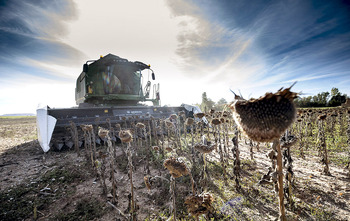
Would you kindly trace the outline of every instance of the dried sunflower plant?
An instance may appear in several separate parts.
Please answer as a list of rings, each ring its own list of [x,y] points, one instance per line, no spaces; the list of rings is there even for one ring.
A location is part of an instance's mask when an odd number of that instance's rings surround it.
[[[273,145],[275,146],[277,153],[277,166],[276,171],[278,182],[279,208],[280,220],[286,221],[284,201],[283,175],[282,158],[280,139],[281,135],[289,128],[294,121],[296,116],[296,108],[293,101],[297,97],[297,93],[291,92],[291,87],[284,89],[282,88],[275,93],[267,93],[263,96],[257,99],[245,100],[237,95],[234,102],[230,106],[233,112],[233,118],[242,131],[251,139],[258,142],[269,142],[273,141]]]
[[[85,156],[88,163],[90,160],[91,166],[94,166],[94,163],[96,159],[95,157],[97,153],[93,154],[92,147],[93,143],[96,143],[92,141],[93,127],[92,125],[82,125],[80,126],[84,134],[84,142]]]
[[[323,173],[326,175],[331,175],[330,173],[329,166],[328,153],[326,140],[325,131],[325,127],[324,123],[327,117],[327,114],[322,114],[324,115],[319,115],[318,120],[319,118],[319,135],[318,133],[319,141],[319,150],[321,157],[321,161],[324,165]]]
[[[215,145],[220,148],[218,148],[219,150],[220,160],[223,171],[224,181],[227,182],[227,178],[226,165],[225,161],[224,156],[221,139],[220,132],[220,124],[222,123],[219,118],[215,118],[213,119],[212,119],[211,123],[214,130],[213,132],[215,140]]]
[[[119,132],[119,136],[122,142],[127,144],[127,149],[126,151],[128,159],[129,174],[130,184],[131,199],[130,206],[130,212],[132,220],[137,220],[136,217],[136,205],[134,193],[133,175],[133,171],[132,152],[130,143],[133,141],[133,137],[131,132],[129,131],[131,130],[122,130]]]
[[[235,129],[234,131],[234,135],[232,139],[233,147],[231,150],[232,150],[234,162],[233,163],[233,173],[235,177],[236,188],[238,191],[241,187],[239,182],[239,178],[241,174],[240,159],[240,154],[238,138],[238,133],[239,133],[238,129]]]
[[[202,173],[203,175],[204,185],[203,187],[206,192],[206,186],[208,174],[207,175],[206,164],[206,154],[208,154],[212,152],[215,148],[215,144],[213,144],[209,141],[206,138],[204,134],[202,137],[202,141],[194,146],[195,150],[201,153],[202,155],[203,160],[203,164],[204,164],[202,168],[203,168]]]
[[[173,220],[176,220],[176,184],[175,179],[180,177],[182,176],[189,175],[191,180],[192,188],[192,192],[194,196],[195,194],[195,186],[193,178],[191,173],[188,167],[184,161],[180,158],[170,157],[164,161],[164,167],[168,169],[171,176],[170,181],[171,182],[170,187],[170,191],[172,195],[173,209],[172,207],[173,216]]]
[[[73,139],[74,143],[75,150],[79,157],[80,154],[79,147],[80,146],[79,144],[78,131],[76,126],[74,122],[71,121],[70,124],[71,126],[70,130],[71,128],[71,135]]]
[[[303,111],[298,111],[297,120],[297,125],[299,141],[299,147],[300,155],[303,159],[305,158],[304,149],[304,132],[303,128],[304,124],[304,118]]]

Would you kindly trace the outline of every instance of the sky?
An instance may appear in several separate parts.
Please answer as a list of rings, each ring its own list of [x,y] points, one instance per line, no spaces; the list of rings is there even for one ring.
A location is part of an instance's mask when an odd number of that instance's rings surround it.
[[[350,95],[350,0],[344,0],[222,0],[218,1],[212,0],[85,0],[0,0],[0,114],[27,113],[34,113],[39,103],[58,108],[75,106],[75,82],[82,70],[82,65],[88,60],[98,59],[100,55],[114,54],[130,61],[140,61],[150,64],[156,75],[156,83],[160,83],[161,105],[177,106],[183,103],[190,104],[200,103],[203,91],[215,102],[222,98],[232,102],[233,96],[230,89],[246,98],[257,98],[268,92],[275,92],[282,87],[288,87],[297,82],[292,91],[301,92],[303,96],[310,96],[336,87],[343,93]]]

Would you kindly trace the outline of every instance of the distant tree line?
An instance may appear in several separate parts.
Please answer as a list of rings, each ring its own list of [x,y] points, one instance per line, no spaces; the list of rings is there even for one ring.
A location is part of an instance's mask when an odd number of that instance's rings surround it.
[[[347,97],[347,95],[340,92],[338,88],[332,88],[330,93],[328,92],[323,92],[316,94],[318,95],[303,97],[299,97],[295,100],[295,104],[299,107],[334,107],[339,106],[346,101]]]
[[[316,94],[318,95],[303,97],[299,97],[295,99],[295,103],[297,107],[334,107],[339,106],[343,103],[345,103],[347,98],[348,98],[347,94],[342,94],[339,90],[338,88],[333,87],[330,92],[323,92]],[[219,111],[223,111],[225,104],[229,103],[223,98],[222,98],[216,102],[211,99],[208,97],[206,92],[202,92],[202,100],[200,104],[195,104],[204,112],[206,112],[212,109]]]

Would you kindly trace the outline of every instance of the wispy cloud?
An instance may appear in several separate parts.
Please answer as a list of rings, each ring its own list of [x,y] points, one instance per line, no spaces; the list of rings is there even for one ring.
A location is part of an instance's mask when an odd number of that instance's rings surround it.
[[[183,30],[178,37],[179,42],[177,53],[181,59],[180,66],[193,76],[219,81],[224,85],[232,87],[250,88],[257,86],[268,86],[293,82],[333,80],[336,86],[339,81],[349,77],[348,66],[350,59],[350,28],[349,7],[340,1],[304,1],[300,0],[292,1],[255,1],[251,4],[244,0],[226,1],[218,1],[213,4],[204,4],[200,1],[195,0],[189,1],[180,0],[176,1],[168,1],[174,16],[183,20],[180,24]]]
[[[65,27],[65,22],[75,18],[76,15],[74,2],[68,0],[50,1],[40,1],[30,0],[26,1],[14,0],[2,3],[0,7],[0,71],[2,76],[15,78],[12,72],[25,72],[39,75],[50,78],[50,70],[44,75],[41,68],[37,69],[32,63],[40,62],[44,62],[63,66],[71,64],[81,59],[82,53],[78,50],[62,42],[62,37],[66,35],[67,31]],[[34,62],[28,63],[29,60]]]

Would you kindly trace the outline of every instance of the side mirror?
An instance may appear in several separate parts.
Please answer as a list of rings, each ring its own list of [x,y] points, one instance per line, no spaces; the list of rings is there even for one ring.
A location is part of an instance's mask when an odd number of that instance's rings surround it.
[[[83,67],[83,72],[87,73],[88,71],[88,64],[84,64]]]
[[[155,75],[153,71],[152,74],[152,80],[155,80]]]

